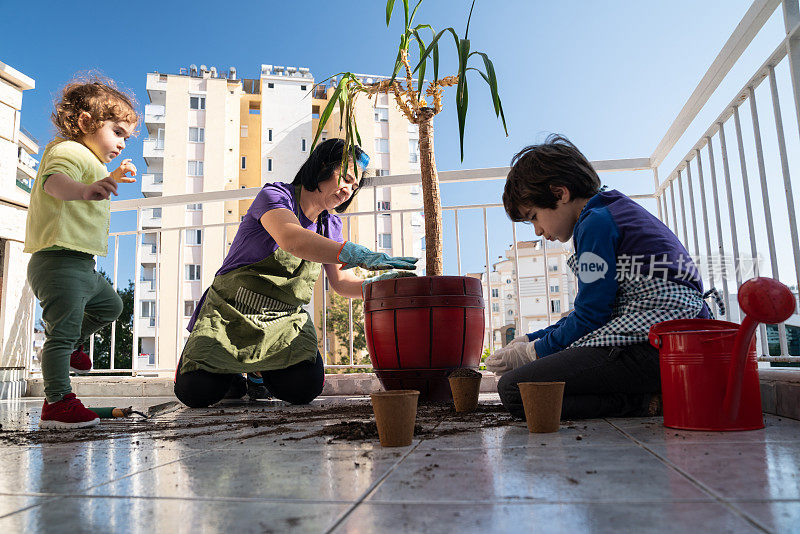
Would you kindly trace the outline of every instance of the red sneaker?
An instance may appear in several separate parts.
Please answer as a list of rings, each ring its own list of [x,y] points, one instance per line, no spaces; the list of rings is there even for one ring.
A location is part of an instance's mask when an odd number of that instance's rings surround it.
[[[83,428],[97,425],[99,422],[99,418],[97,414],[86,408],[74,393],[69,393],[60,401],[50,404],[45,400],[43,405],[39,427],[41,429],[51,429],[56,428],[60,429]]]
[[[88,354],[83,351],[83,346],[81,345],[70,355],[70,369],[77,374],[87,374],[92,368],[92,362]]]

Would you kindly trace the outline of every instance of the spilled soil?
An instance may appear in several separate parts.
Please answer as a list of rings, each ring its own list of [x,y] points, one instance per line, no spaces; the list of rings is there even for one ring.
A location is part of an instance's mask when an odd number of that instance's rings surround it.
[[[275,442],[325,438],[330,443],[335,441],[364,442],[376,441],[378,437],[371,404],[365,403],[330,405],[323,407],[293,406],[251,407],[247,405],[224,406],[205,413],[186,408],[168,415],[147,420],[137,419],[104,419],[98,426],[87,429],[65,430],[8,430],[0,428],[0,445],[16,445],[20,446],[92,442],[108,440],[123,440],[133,446],[139,445],[140,441],[184,441],[188,443],[201,436],[214,436],[223,441],[237,441],[243,443],[253,440],[271,438]],[[484,428],[510,425],[516,422],[501,405],[480,404],[473,413],[456,413],[451,403],[419,403],[414,435],[423,439],[469,432]]]

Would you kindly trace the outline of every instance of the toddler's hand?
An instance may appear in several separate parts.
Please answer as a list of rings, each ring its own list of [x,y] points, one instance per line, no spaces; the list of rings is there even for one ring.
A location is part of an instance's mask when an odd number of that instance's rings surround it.
[[[110,175],[108,177],[85,186],[82,193],[83,200],[91,201],[108,200],[111,194],[118,195],[117,190],[117,183]]]
[[[137,181],[133,178],[126,177],[129,173],[132,177],[137,174],[137,170],[131,159],[125,159],[118,168],[111,172],[110,176],[116,183],[132,183]]]

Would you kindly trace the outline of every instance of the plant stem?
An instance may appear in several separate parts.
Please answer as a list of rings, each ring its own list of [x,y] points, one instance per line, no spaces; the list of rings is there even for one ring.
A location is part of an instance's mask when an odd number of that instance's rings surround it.
[[[443,272],[442,245],[442,223],[441,202],[438,178],[434,154],[434,137],[433,118],[436,112],[430,108],[421,108],[419,114],[419,140],[421,173],[425,220],[426,270],[426,276],[441,276]]]

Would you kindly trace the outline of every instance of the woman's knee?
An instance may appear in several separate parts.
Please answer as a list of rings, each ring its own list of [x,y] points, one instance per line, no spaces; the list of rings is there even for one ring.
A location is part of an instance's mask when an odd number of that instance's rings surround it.
[[[194,371],[177,375],[174,390],[175,394],[179,401],[191,408],[204,408],[212,405],[223,399],[230,385],[232,375],[218,375],[200,370],[202,371]]]

